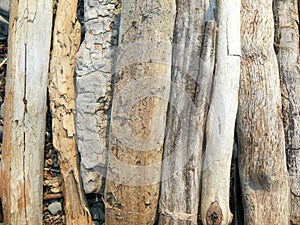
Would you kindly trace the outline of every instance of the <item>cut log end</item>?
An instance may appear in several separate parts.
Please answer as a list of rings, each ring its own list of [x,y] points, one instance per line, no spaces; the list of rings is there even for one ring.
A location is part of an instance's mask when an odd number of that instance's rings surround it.
[[[217,200],[213,202],[212,202],[210,206],[207,211],[206,217],[206,221],[207,225],[220,225],[222,221],[222,217],[223,217],[221,208]]]

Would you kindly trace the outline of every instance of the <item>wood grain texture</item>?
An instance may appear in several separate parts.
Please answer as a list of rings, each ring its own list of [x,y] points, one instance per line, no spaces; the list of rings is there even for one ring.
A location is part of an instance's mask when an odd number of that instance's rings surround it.
[[[167,126],[164,150],[162,172],[162,180],[159,204],[159,224],[163,225],[166,224],[197,224],[200,192],[201,162],[204,133],[205,120],[209,104],[214,64],[214,53],[216,29],[215,21],[212,20],[207,23],[205,29],[205,12],[209,6],[207,1],[183,1],[179,0],[176,4],[177,10],[177,15],[175,23],[173,49],[171,93],[167,121]]]
[[[162,146],[164,137],[166,114],[170,88],[172,42],[175,16],[175,0],[165,0],[143,1],[129,0],[123,2],[122,7],[118,55],[112,109],[108,162],[105,197],[106,209],[106,224],[139,225],[154,224],[158,202],[160,182],[162,154]]]
[[[239,153],[239,169],[242,186],[242,190],[245,218],[245,224],[253,225],[259,224],[263,225],[274,224],[278,224],[285,225],[289,224],[290,208],[290,191],[288,175],[286,165],[284,132],[281,116],[281,107],[280,89],[278,67],[276,57],[273,46],[274,30],[274,23],[272,11],[272,1],[242,0],[242,25],[241,23],[242,51],[241,74],[239,97],[239,104],[237,124]]]
[[[287,159],[287,163],[291,184],[291,216],[290,221],[292,225],[300,225],[300,144],[300,76],[299,53],[299,15],[298,0],[285,1],[281,0],[276,0],[273,7],[275,19],[275,48],[277,55],[280,77],[283,112],[283,116],[285,136],[285,142]]]
[[[53,38],[53,47],[50,65],[49,84],[49,90],[50,106],[52,117],[53,143],[54,147],[58,152],[59,165],[62,178],[62,184],[64,199],[64,208],[66,215],[66,225],[92,225],[92,219],[88,209],[83,190],[81,178],[79,172],[79,160],[76,147],[74,114],[75,108],[75,89],[74,82],[75,56],[79,48],[81,31],[79,22],[76,19],[77,5],[77,1],[69,0],[59,0],[57,4],[56,16],[54,21]]]
[[[52,23],[52,1],[46,0],[11,0],[10,31],[8,45],[8,71],[6,79],[5,116],[3,148],[1,169],[2,171],[1,183],[2,189],[1,197],[4,210],[4,223],[8,225],[22,224],[33,225],[42,224],[43,170],[43,163],[46,117],[47,88],[48,68],[50,50]]]
[[[203,164],[201,202],[201,220],[203,225],[216,224],[226,225],[231,223],[232,217],[229,206],[230,179],[231,161],[234,137],[236,116],[238,104],[238,94],[240,71],[240,57],[241,53],[240,44],[240,0],[229,0],[227,1],[217,1],[216,7],[217,25],[218,29],[216,43],[216,57],[213,83],[211,101],[207,118],[206,131],[206,147],[203,159]]]

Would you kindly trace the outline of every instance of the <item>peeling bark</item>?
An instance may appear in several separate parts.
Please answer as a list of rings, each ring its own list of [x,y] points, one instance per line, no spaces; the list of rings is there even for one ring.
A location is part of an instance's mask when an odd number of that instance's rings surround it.
[[[228,1],[217,1],[217,18],[218,30],[216,44],[216,60],[211,102],[207,118],[206,133],[206,148],[203,159],[202,189],[201,196],[201,220],[204,225],[213,224],[219,224],[226,225],[231,223],[232,217],[229,207],[230,179],[231,161],[234,137],[235,123],[238,104],[238,93],[240,70],[240,0],[230,0]]]
[[[175,14],[175,0],[136,1],[129,0],[123,2],[122,8],[117,65],[112,110],[112,118],[111,125],[105,198],[106,208],[106,224],[112,224],[135,225],[154,224],[159,194],[159,185],[161,172],[162,150],[170,82],[172,42]]]
[[[287,159],[287,163],[291,184],[291,216],[290,221],[292,225],[300,225],[300,143],[300,78],[299,55],[299,29],[298,25],[299,23],[298,0],[285,1],[281,0],[276,0],[274,4],[275,26],[275,48],[277,55],[280,76],[283,111],[283,116],[285,135],[285,142]]]
[[[290,190],[287,170],[286,166],[285,147],[283,125],[281,117],[281,104],[278,68],[276,57],[273,47],[274,29],[274,24],[272,10],[272,1],[246,0],[242,0],[242,22],[241,26],[242,48],[241,74],[239,96],[239,106],[237,123],[239,156],[239,169],[242,186],[242,190],[245,218],[245,224],[261,225],[278,224],[285,225],[289,224],[290,208]]]
[[[48,65],[50,52],[52,17],[52,2],[47,0],[12,0],[11,3],[10,25],[8,65],[6,81],[5,112],[5,116],[3,148],[1,171],[2,171],[1,183],[2,189],[1,197],[4,209],[4,224],[9,225],[22,224],[33,225],[42,224],[43,171],[43,163],[46,117],[46,112]]]
[[[104,193],[104,181],[106,174],[108,143],[108,133],[111,110],[112,86],[114,71],[116,50],[117,51],[120,14],[121,3],[117,0],[100,1],[98,0],[85,1],[85,38],[81,46],[77,55],[76,66],[76,94],[76,126],[78,147],[81,157],[80,165],[84,188],[86,193]]]
[[[208,7],[208,1],[182,1],[178,0],[176,5],[177,7],[177,16],[175,22],[172,67],[172,79],[168,118],[164,150],[162,173],[162,180],[159,207],[159,224],[197,224],[200,192],[201,160],[205,121],[210,97],[214,63],[214,54],[216,27],[214,21],[208,21],[204,32],[205,19],[205,13]]]
[[[50,106],[52,117],[53,143],[54,147],[58,151],[60,170],[62,178],[62,184],[64,199],[66,218],[66,225],[85,225],[92,224],[92,219],[88,209],[83,190],[79,172],[78,155],[76,147],[74,115],[75,107],[75,91],[74,82],[75,56],[80,44],[80,38],[81,32],[79,23],[76,19],[77,1],[69,0],[59,0],[58,2],[53,33],[53,44],[52,55],[50,64],[49,85]]]

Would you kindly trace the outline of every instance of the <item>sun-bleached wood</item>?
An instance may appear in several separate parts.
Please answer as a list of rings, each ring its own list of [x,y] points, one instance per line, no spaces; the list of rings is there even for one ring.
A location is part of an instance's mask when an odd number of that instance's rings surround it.
[[[237,121],[238,143],[238,157],[244,209],[244,223],[250,225],[266,225],[273,224],[288,225],[290,214],[290,193],[289,180],[286,165],[284,132],[281,111],[282,107],[281,102],[278,67],[276,57],[273,46],[274,36],[274,23],[272,9],[272,0],[242,0],[241,19],[242,56],[241,67],[241,72],[239,96],[239,105]]]
[[[106,224],[139,225],[154,224],[159,195],[162,154],[162,146],[164,137],[166,114],[169,96],[170,85],[172,44],[175,14],[175,0],[163,0],[145,1],[127,0],[122,3],[119,44],[112,108],[108,162],[105,196],[106,214]]]
[[[64,198],[64,208],[66,216],[66,225],[92,225],[92,219],[88,209],[83,190],[81,178],[79,172],[79,160],[76,147],[74,114],[75,112],[75,90],[74,81],[75,57],[79,47],[81,33],[80,24],[76,19],[77,5],[77,1],[69,0],[59,0],[57,4],[56,17],[55,15],[53,34],[53,46],[50,64],[49,83],[49,90],[50,106],[52,117],[53,145],[58,152],[59,165],[62,178],[62,186]]]
[[[300,143],[300,84],[299,37],[299,15],[298,0],[292,0],[288,1],[282,0],[275,0],[273,9],[275,18],[275,48],[278,61],[281,87],[281,91],[283,110],[283,116],[285,135],[285,144],[288,170],[291,183],[291,215],[290,219],[291,225],[300,225]]]
[[[205,119],[207,114],[210,97],[215,57],[215,47],[216,25],[214,20],[207,21],[205,28],[205,15],[206,11],[209,6],[207,1],[192,1],[177,1],[177,16],[175,22],[174,39],[173,44],[172,75],[171,92],[167,122],[167,128],[164,149],[162,172],[162,180],[159,204],[159,224],[163,225],[167,224],[172,225],[197,224],[200,192],[201,162],[204,135]]]
[[[4,211],[4,224],[9,225],[23,224],[30,225],[42,225],[43,187],[43,164],[46,118],[47,86],[52,24],[52,1],[46,0],[12,0],[10,5],[11,9],[10,16],[10,31],[8,43],[8,67],[6,81],[5,114],[3,147],[1,171],[2,171],[1,184],[2,188],[1,198]]]
[[[202,189],[201,196],[201,220],[204,225],[216,225],[220,224],[225,225],[230,224],[232,220],[232,215],[229,208],[230,174],[235,124],[238,102],[238,93],[240,70],[240,0],[228,0],[226,1],[217,1],[216,8],[217,25],[216,54],[215,71],[213,84],[211,101],[207,118],[206,131],[206,147],[203,159]]]

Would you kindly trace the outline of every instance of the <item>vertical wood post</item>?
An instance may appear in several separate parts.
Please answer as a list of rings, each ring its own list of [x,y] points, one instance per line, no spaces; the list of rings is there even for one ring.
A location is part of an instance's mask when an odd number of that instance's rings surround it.
[[[11,0],[11,7],[8,49],[9,54],[8,59],[8,70],[6,79],[5,116],[2,164],[2,201],[4,209],[4,223],[7,225],[23,224],[32,225],[42,224],[43,166],[43,162],[46,119],[46,114],[47,86],[52,25],[52,9],[53,5],[51,0]]]
[[[205,28],[205,14],[209,6],[207,1],[183,1],[179,0],[176,5],[177,9],[177,16],[175,22],[174,38],[173,45],[172,74],[171,93],[168,113],[166,135],[164,147],[162,174],[162,180],[159,207],[159,224],[163,225],[168,224],[178,225],[191,224],[197,224],[200,192],[201,161],[205,122],[209,104],[215,56],[215,38],[216,30],[215,21],[211,20],[207,22]]]
[[[300,142],[300,79],[299,36],[299,15],[298,0],[285,1],[281,0],[276,0],[273,7],[275,20],[275,48],[277,55],[281,87],[281,91],[283,110],[283,116],[285,135],[285,144],[287,159],[287,165],[291,183],[291,216],[290,221],[292,225],[296,224],[300,224]]]
[[[77,0],[59,0],[57,4],[57,8],[53,32],[53,47],[50,65],[49,84],[50,107],[52,116],[53,144],[58,153],[59,164],[62,178],[62,185],[67,225],[92,225],[92,219],[88,209],[83,190],[81,179],[79,172],[79,160],[76,146],[74,112],[75,114],[75,88],[74,83],[75,57],[79,47],[81,31],[79,23],[76,18],[77,6]]]
[[[238,104],[238,93],[240,69],[240,0],[229,0],[225,1],[217,1],[216,7],[217,27],[216,54],[215,71],[212,92],[211,102],[207,118],[206,133],[206,149],[203,158],[203,165],[201,201],[201,220],[204,225],[226,225],[231,223],[232,217],[229,207],[230,177],[231,161],[234,137],[235,123]]]
[[[281,114],[282,105],[281,104],[278,66],[274,49],[274,24],[271,0],[262,1],[256,0],[242,0],[241,21],[242,52],[241,71],[240,89],[239,94],[239,106],[237,122],[239,157],[238,157],[245,217],[245,224],[253,225],[259,224],[263,225],[274,224],[278,224],[285,225],[289,224],[290,210],[290,191],[288,175],[286,165],[284,132]]]
[[[164,0],[144,1],[128,0],[123,2],[122,7],[117,65],[112,107],[111,125],[105,198],[106,206],[106,224],[134,225],[153,224],[155,220],[159,194],[162,154],[166,115],[169,96],[170,85],[172,44],[175,14],[175,0]]]

